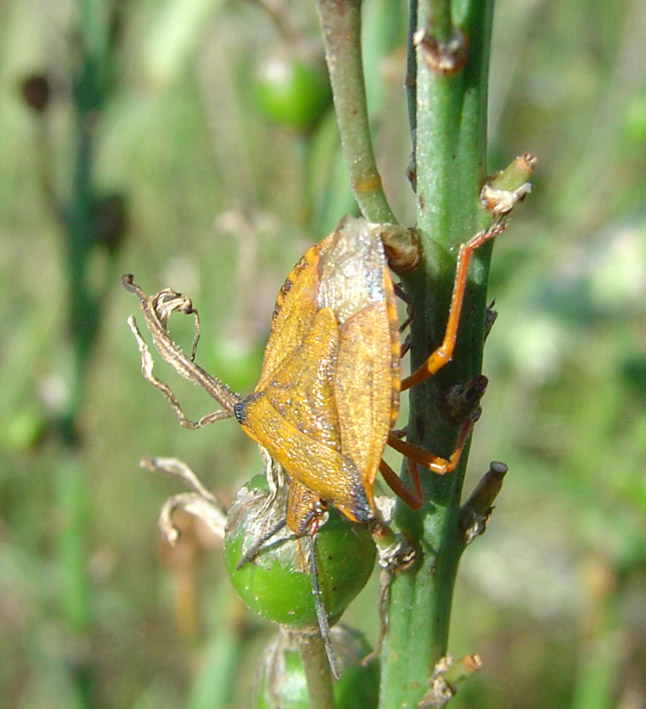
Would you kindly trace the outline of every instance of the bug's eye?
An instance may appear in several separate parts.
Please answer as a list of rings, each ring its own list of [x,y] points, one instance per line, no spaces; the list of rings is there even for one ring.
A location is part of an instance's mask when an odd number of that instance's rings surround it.
[[[245,418],[244,402],[238,402],[234,404],[233,412],[236,419],[241,425],[244,422]]]

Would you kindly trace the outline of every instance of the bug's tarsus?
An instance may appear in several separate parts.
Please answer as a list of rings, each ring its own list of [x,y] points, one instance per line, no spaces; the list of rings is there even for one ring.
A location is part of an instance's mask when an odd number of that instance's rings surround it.
[[[430,453],[419,447],[393,436],[388,436],[388,444],[409,459],[437,474],[442,475],[452,472],[457,466],[463,449],[475,423],[479,417],[481,412],[477,409],[463,422],[460,428],[456,445],[450,456],[446,458]]]
[[[416,510],[422,506],[424,499],[419,473],[418,464],[437,474],[442,475],[452,472],[458,465],[462,452],[472,430],[473,426],[480,416],[482,410],[478,407],[464,419],[460,428],[456,445],[451,455],[447,459],[430,453],[419,447],[402,440],[402,431],[392,431],[388,437],[388,445],[404,455],[407,462],[412,489],[407,486],[404,482],[382,458],[378,467],[385,481],[394,493],[411,509]]]
[[[495,309],[495,300],[493,300],[488,304],[485,313],[484,339],[487,339],[498,316],[498,313]]]
[[[408,332],[401,344],[401,348],[400,355],[402,359],[409,351],[411,346],[411,336]]]
[[[413,320],[414,310],[413,302],[404,289],[401,283],[395,282],[393,284],[395,295],[401,299],[406,304],[406,318],[399,327],[400,333],[403,333]]]

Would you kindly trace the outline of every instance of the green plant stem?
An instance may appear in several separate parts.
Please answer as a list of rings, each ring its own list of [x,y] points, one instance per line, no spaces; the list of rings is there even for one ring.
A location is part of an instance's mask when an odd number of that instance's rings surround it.
[[[319,632],[306,633],[302,632],[293,634],[297,639],[300,657],[305,671],[308,693],[310,704],[310,709],[334,709],[335,705],[333,690],[333,682],[329,664],[322,638]]]
[[[80,459],[77,421],[84,396],[86,369],[92,341],[98,325],[92,304],[88,299],[84,285],[86,250],[84,239],[89,221],[88,206],[85,193],[88,187],[81,177],[89,174],[89,146],[82,137],[77,147],[74,169],[73,191],[66,222],[66,272],[68,295],[68,324],[71,343],[71,360],[67,381],[69,397],[66,411],[60,422],[60,431],[63,450],[63,460],[56,472],[57,507],[61,516],[58,542],[59,561],[62,573],[61,606],[68,630],[84,648],[91,628],[90,585],[87,569],[87,551],[89,496],[87,485],[87,472]],[[76,685],[83,706],[91,706],[92,671],[87,656],[79,652],[73,669]]]
[[[452,20],[468,37],[469,51],[466,66],[452,77],[431,72],[419,57],[417,62],[416,161],[418,210],[417,225],[424,247],[424,265],[405,278],[405,287],[413,302],[414,316],[411,328],[411,368],[417,367],[444,336],[459,244],[490,224],[490,217],[479,204],[479,193],[486,174],[486,89],[493,0],[469,0],[461,4],[461,15]],[[458,470],[445,476],[423,475],[423,486],[426,502],[420,511],[412,512],[400,504],[396,511],[396,523],[417,543],[421,558],[413,571],[396,575],[390,590],[389,631],[384,645],[380,707],[415,707],[423,693],[435,664],[447,651],[452,594],[459,560],[465,544],[458,531],[458,513],[467,453],[465,449]],[[481,370],[487,278],[491,247],[487,244],[476,253],[471,268],[453,362],[424,383],[411,389],[408,440],[439,455],[450,456],[456,441],[457,428],[443,420],[436,403],[438,393],[455,384],[467,381]],[[429,4],[420,5],[418,27],[430,28]]]
[[[76,707],[92,707],[93,668],[88,651],[89,635],[91,624],[90,599],[90,586],[87,568],[87,554],[86,543],[88,528],[88,507],[87,471],[75,452],[66,450],[57,464],[55,480],[55,492],[58,521],[57,554],[62,573],[61,604],[62,614],[71,637],[71,646],[75,649],[71,656],[70,671],[74,684]]]
[[[79,706],[92,706],[93,669],[88,649],[92,623],[90,596],[91,588],[87,565],[87,543],[90,500],[86,470],[80,456],[78,422],[84,398],[87,367],[100,322],[99,295],[90,290],[87,271],[89,254],[97,242],[93,239],[95,196],[92,185],[94,131],[98,116],[108,93],[107,71],[110,57],[109,27],[111,3],[94,0],[79,0],[77,4],[78,60],[73,77],[74,146],[71,168],[70,195],[64,210],[65,265],[68,323],[71,353],[71,360],[68,372],[68,400],[66,410],[60,421],[62,460],[56,472],[55,488],[60,522],[57,547],[62,580],[60,604],[67,627],[79,649],[74,655],[72,671]]]
[[[325,43],[326,56],[332,88],[343,153],[348,170],[353,193],[362,213],[368,221],[396,223],[384,192],[373,149],[369,124],[361,50],[361,0],[316,0]]]
[[[240,614],[236,610],[239,606],[239,601],[233,596],[230,588],[226,584],[219,584],[215,590],[214,606],[217,631],[209,639],[207,644],[203,649],[197,648],[201,657],[198,668],[193,676],[185,704],[185,709],[213,709],[230,705],[237,676],[236,670],[242,650],[243,633],[244,629],[240,621]]]
[[[626,629],[623,625],[621,607],[624,600],[622,582],[625,578],[617,570],[614,560],[608,559],[603,552],[589,550],[579,562],[579,572],[581,583],[577,670],[573,685],[573,692],[569,704],[572,709],[601,709],[615,705],[615,699],[622,685],[622,668],[626,644]],[[600,397],[607,406],[608,400],[604,397]],[[590,408],[595,412],[596,408],[593,403]],[[605,418],[602,412],[599,418]]]
[[[413,42],[413,35],[417,27],[418,5],[418,0],[410,0],[409,5],[408,27],[406,61],[406,72],[405,83],[407,110],[412,143],[413,147],[413,155],[416,141],[417,117],[417,100],[416,91],[417,77],[417,62],[416,51]]]
[[[451,10],[451,0],[423,0],[422,4],[423,6],[422,11],[426,19],[426,28],[440,41],[447,41],[453,36],[453,26]]]

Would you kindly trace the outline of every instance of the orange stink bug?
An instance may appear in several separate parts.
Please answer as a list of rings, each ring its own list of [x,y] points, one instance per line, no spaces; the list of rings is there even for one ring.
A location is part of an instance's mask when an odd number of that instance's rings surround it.
[[[122,279],[127,289],[137,294],[157,351],[183,376],[202,386],[223,408],[192,422],[187,419],[169,388],[152,376],[152,360],[133,320],[129,321],[139,343],[144,375],[164,393],[174,407],[182,425],[194,428],[234,415],[243,429],[283,468],[290,486],[286,522],[294,532],[315,534],[326,506],[331,504],[354,522],[370,522],[377,519],[372,487],[379,469],[389,485],[413,509],[423,503],[416,464],[442,475],[455,468],[474,421],[470,416],[462,425],[455,450],[448,460],[424,451],[390,433],[398,414],[400,392],[432,375],[451,360],[456,339],[470,258],[476,248],[503,230],[501,224],[472,238],[460,249],[449,316],[443,342],[416,371],[402,381],[400,377],[400,343],[394,289],[380,236],[381,226],[347,216],[333,233],[309,249],[290,273],[277,298],[259,380],[253,393],[242,399],[185,355],[167,334],[166,323],[172,311],[197,314],[188,298],[168,289],[148,298],[128,275]],[[413,490],[408,489],[381,457],[387,443],[410,459]]]
[[[397,417],[400,391],[418,383],[450,361],[454,347],[470,257],[474,250],[498,231],[480,234],[461,248],[452,303],[444,341],[414,374],[400,382],[400,337],[393,285],[380,236],[380,227],[359,219],[346,218],[333,233],[308,251],[290,273],[278,297],[260,378],[253,393],[234,405],[234,413],[242,428],[280,463],[291,480],[287,523],[296,533],[315,532],[323,503],[334,506],[354,522],[370,522],[377,519],[372,489],[379,468],[392,489],[412,507],[421,506],[421,490],[415,465],[411,468],[414,491],[409,490],[381,458],[386,444],[440,475],[454,469],[473,423],[470,417],[462,427],[454,454],[447,460],[416,448],[390,433]]]
[[[143,375],[166,395],[184,427],[196,428],[233,415],[246,433],[268,453],[273,488],[287,492],[286,515],[262,534],[236,567],[251,559],[285,523],[292,531],[308,540],[309,560],[316,615],[333,673],[338,676],[329,640],[328,618],[320,594],[313,539],[325,517],[326,506],[333,506],[354,523],[375,523],[374,531],[383,530],[372,493],[378,469],[389,485],[410,507],[418,508],[423,502],[417,467],[418,463],[441,475],[455,468],[474,421],[473,415],[463,420],[454,452],[447,460],[410,445],[391,432],[398,413],[400,391],[421,382],[450,361],[456,339],[469,262],[475,248],[501,231],[502,225],[476,236],[460,248],[450,312],[443,342],[410,377],[400,380],[400,338],[394,290],[381,238],[382,226],[347,217],[332,234],[308,250],[289,274],[277,298],[260,376],[254,392],[243,399],[194,363],[195,344],[190,358],[170,339],[166,327],[169,316],[176,311],[194,315],[199,336],[199,319],[190,299],[169,289],[147,297],[128,274],[122,278],[125,287],[139,297],[146,323],[158,352],[179,374],[203,387],[223,407],[194,422],[187,419],[171,390],[152,375],[153,361],[132,317],[129,322],[140,348]],[[381,458],[387,443],[410,459],[411,491]],[[382,540],[385,566],[410,561],[409,550]]]

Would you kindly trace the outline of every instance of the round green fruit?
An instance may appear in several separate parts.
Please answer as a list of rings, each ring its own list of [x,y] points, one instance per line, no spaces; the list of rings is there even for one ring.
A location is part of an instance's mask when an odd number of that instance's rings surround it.
[[[285,517],[286,490],[279,490],[276,498],[272,500],[264,477],[254,479],[239,492],[229,514],[224,546],[225,562],[231,582],[244,602],[258,614],[279,624],[294,628],[315,627],[317,623],[309,561],[309,538],[296,537],[285,526],[277,533],[267,537]],[[330,510],[329,518],[314,537],[315,555],[319,588],[324,609],[331,623],[338,618],[363,587],[372,573],[376,552],[371,536],[365,527],[351,523],[335,510]],[[259,551],[248,560],[249,550],[254,549],[260,539],[266,539]]]
[[[331,90],[327,71],[324,62],[301,57],[296,52],[285,49],[279,53],[265,59],[257,68],[253,78],[252,91],[255,102],[263,116],[275,124],[303,131],[313,126],[321,117],[331,103]]]

